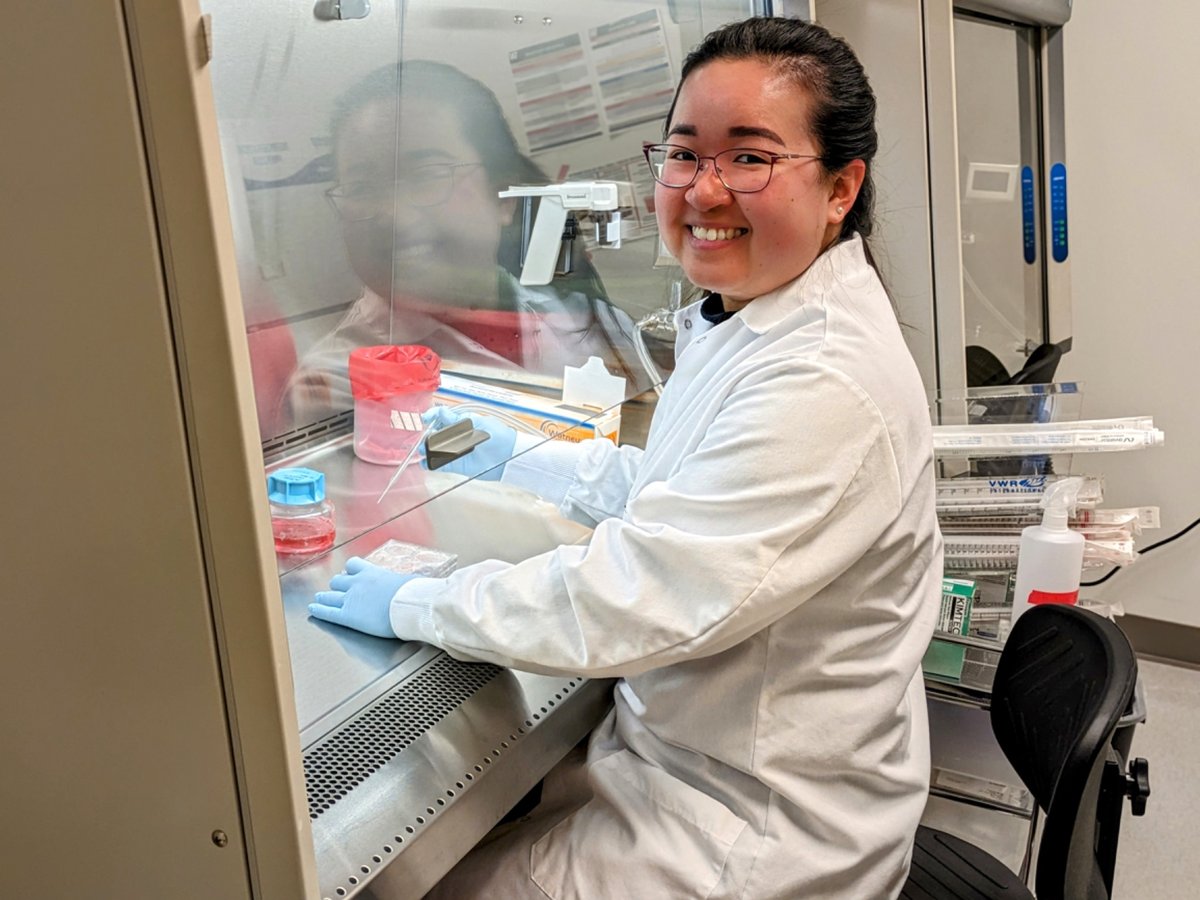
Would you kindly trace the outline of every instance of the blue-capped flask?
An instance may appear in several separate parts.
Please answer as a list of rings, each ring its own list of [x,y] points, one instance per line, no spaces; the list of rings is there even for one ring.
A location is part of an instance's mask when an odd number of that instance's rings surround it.
[[[308,468],[295,467],[279,469],[268,475],[267,486],[275,548],[278,553],[292,555],[322,552],[331,548],[335,541],[334,507],[331,501],[326,498],[324,473]]]

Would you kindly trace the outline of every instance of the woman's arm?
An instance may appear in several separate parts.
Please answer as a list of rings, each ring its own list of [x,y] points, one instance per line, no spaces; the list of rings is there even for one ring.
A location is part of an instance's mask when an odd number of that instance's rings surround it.
[[[641,449],[629,446],[619,447],[604,438],[577,443],[542,440],[518,434],[514,457],[505,467],[502,482],[528,490],[557,506],[565,517],[591,527],[608,518],[622,516],[643,454]]]
[[[763,370],[730,394],[694,449],[667,472],[638,489],[622,516],[601,521],[587,546],[565,546],[516,565],[491,560],[465,568],[445,580],[415,579],[395,594],[390,620],[399,635],[435,643],[454,655],[539,672],[625,677],[660,666],[721,652],[760,630],[821,591],[862,558],[900,510],[900,485],[893,448],[878,408],[855,386],[834,372]],[[595,471],[617,464],[622,455],[615,449],[596,452]],[[591,485],[582,479],[576,496],[582,499]]]

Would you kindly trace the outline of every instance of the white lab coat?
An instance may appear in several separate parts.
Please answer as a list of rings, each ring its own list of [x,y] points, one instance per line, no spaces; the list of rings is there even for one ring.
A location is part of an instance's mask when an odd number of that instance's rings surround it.
[[[585,783],[573,798],[552,797],[556,816],[539,816],[453,870],[438,896],[573,898],[885,898],[897,894],[905,879],[912,837],[925,804],[929,772],[928,736],[920,663],[932,633],[940,592],[942,545],[935,516],[931,433],[924,391],[885,294],[856,237],[824,253],[801,278],[752,302],[729,321],[711,327],[693,304],[680,312],[676,367],[656,410],[645,451],[601,441],[546,445],[509,464],[504,480],[535,484],[571,517],[596,523],[590,544],[558,549],[515,565],[492,560],[464,568],[446,580],[416,579],[397,592],[390,613],[398,634],[439,645],[457,657],[538,672],[618,678],[614,710],[592,736]]]

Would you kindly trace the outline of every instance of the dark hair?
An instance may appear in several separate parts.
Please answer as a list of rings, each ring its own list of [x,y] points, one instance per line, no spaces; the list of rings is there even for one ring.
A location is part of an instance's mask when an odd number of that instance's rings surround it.
[[[478,152],[492,184],[505,187],[515,184],[545,182],[545,177],[536,164],[522,154],[496,97],[489,88],[451,65],[427,60],[411,60],[377,68],[335,102],[331,125],[335,139],[352,115],[373,101],[384,100],[394,103],[401,92],[443,103],[454,112],[470,145]]]
[[[670,126],[679,92],[691,71],[716,60],[757,59],[769,64],[806,91],[812,100],[810,121],[806,124],[821,153],[820,162],[826,174],[836,173],[853,160],[862,160],[867,169],[855,203],[843,219],[839,238],[844,240],[856,232],[867,240],[874,230],[874,185],[871,165],[879,144],[875,124],[876,101],[863,67],[847,43],[819,25],[791,18],[755,17],[723,26],[707,35],[684,59],[679,85],[667,116],[666,128]]]

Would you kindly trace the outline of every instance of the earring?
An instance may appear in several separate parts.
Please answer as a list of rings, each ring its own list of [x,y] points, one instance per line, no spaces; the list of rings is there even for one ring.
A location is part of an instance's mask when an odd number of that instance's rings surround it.
[[[840,205],[836,207],[836,212],[839,216],[840,215],[844,213],[844,207]]]

